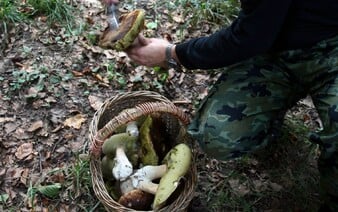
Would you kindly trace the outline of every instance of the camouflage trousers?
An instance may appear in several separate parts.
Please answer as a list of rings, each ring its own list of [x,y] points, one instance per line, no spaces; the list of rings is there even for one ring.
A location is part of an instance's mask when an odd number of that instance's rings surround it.
[[[202,101],[193,121],[189,126],[189,132],[200,144],[202,149],[212,157],[222,160],[238,157],[243,154],[252,152],[266,146],[276,135],[278,126],[282,121],[286,111],[302,98],[310,95],[322,121],[324,129],[318,133],[310,133],[310,139],[321,145],[321,155],[318,163],[321,176],[321,187],[325,194],[326,202],[333,207],[334,211],[338,211],[338,36],[331,39],[320,42],[311,48],[295,50],[255,57],[227,68],[212,88],[207,98]]]

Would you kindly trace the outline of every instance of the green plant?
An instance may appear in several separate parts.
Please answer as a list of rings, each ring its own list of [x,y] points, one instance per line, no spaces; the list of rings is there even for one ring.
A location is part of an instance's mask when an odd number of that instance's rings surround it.
[[[67,196],[76,201],[77,199],[86,200],[80,203],[76,205],[83,210],[81,211],[91,211],[102,210],[102,206],[95,196],[92,187],[92,181],[89,163],[88,155],[84,154],[79,155],[75,156],[75,160],[70,167],[64,170],[66,174],[66,183],[68,188],[64,191],[67,192]]]
[[[2,38],[3,40],[0,39],[0,56],[2,55],[2,51],[5,47],[8,39],[8,33],[10,25],[13,25],[14,23],[22,21],[24,18],[20,12],[17,9],[16,1],[8,0],[0,0],[0,33],[1,31],[3,32],[3,36]]]
[[[72,6],[73,5],[68,4],[66,0],[43,0],[45,1],[37,0],[28,0],[27,3],[29,5],[33,8],[32,12],[29,14],[32,16],[39,15],[43,15],[47,16],[47,21],[49,24],[53,24],[58,23],[65,24],[68,28],[70,30],[74,24],[74,18],[73,14],[75,10]]]
[[[0,20],[1,25],[3,25],[4,30],[7,30],[7,27],[9,23],[14,23],[22,20],[23,18],[22,14],[17,10],[17,8],[16,1],[6,0],[1,0],[0,3]]]
[[[13,80],[10,84],[10,89],[11,91],[15,91],[19,90],[24,87],[32,84],[37,81],[37,82],[34,87],[36,87],[39,91],[43,90],[44,86],[44,80],[48,75],[47,76],[47,71],[48,70],[43,67],[39,68],[41,69],[30,70],[26,70],[22,69],[19,70],[15,70],[12,72]]]
[[[225,0],[227,1],[221,0],[176,0],[173,5],[180,6],[183,14],[183,17],[187,17],[186,20],[185,25],[191,27],[198,26],[202,23],[208,22],[220,26],[225,26],[230,24],[231,22],[238,14],[240,6],[240,2],[237,0]]]
[[[116,65],[113,63],[107,63],[109,64],[104,64],[106,71],[106,76],[109,81],[112,81],[117,83],[117,86],[122,87],[124,87],[127,83],[126,77],[122,74],[116,71]]]

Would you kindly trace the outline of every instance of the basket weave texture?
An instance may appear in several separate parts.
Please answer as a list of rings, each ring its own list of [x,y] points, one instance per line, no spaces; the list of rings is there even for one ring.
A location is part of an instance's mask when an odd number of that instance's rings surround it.
[[[157,93],[149,91],[137,91],[133,92],[128,92],[119,94],[105,101],[95,113],[89,128],[90,148],[90,153],[91,157],[90,164],[90,168],[92,179],[93,189],[97,197],[104,206],[107,211],[120,211],[124,212],[135,211],[120,204],[110,196],[105,186],[101,168],[101,148],[104,140],[114,133],[117,128],[142,116],[154,113],[161,114],[161,118],[165,121],[166,130],[169,137],[177,143],[186,143],[191,147],[193,155],[191,165],[188,172],[180,182],[180,193],[175,200],[172,201],[162,208],[156,211],[186,211],[193,197],[197,178],[195,159],[195,152],[193,148],[193,141],[186,131],[186,124],[188,124],[189,120],[186,114],[169,100],[161,95]]]

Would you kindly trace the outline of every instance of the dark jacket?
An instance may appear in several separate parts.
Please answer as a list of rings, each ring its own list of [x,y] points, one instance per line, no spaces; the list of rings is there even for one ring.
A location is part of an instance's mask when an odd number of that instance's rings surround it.
[[[338,0],[241,0],[241,10],[239,15],[228,28],[223,29],[207,37],[196,38],[180,44],[176,45],[176,53],[182,65],[189,69],[195,69],[199,68],[204,69],[218,68],[230,65],[260,54],[302,48],[307,48],[322,40],[330,38],[338,35]]]

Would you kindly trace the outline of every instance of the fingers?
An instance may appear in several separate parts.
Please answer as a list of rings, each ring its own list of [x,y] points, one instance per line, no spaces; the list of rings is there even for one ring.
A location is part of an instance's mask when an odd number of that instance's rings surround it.
[[[146,38],[141,34],[139,34],[137,38],[139,43],[141,46],[145,46],[145,45],[149,44],[150,40]]]

